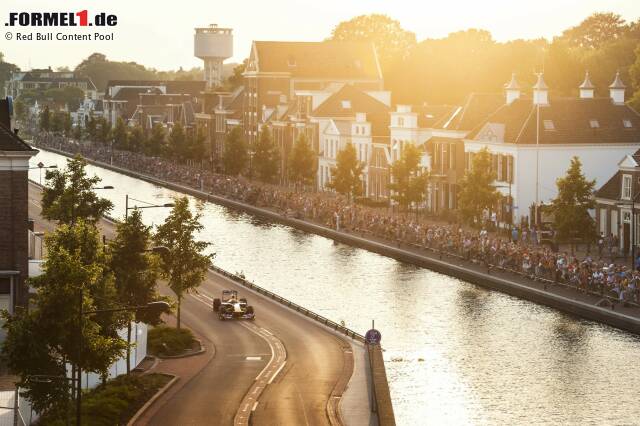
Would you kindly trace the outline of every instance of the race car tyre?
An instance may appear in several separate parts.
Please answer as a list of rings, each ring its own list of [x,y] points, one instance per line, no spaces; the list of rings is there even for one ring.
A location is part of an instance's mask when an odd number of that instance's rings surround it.
[[[213,299],[213,308],[214,312],[218,312],[220,308],[221,302],[222,301],[218,298],[214,298],[216,299]]]
[[[254,308],[251,306],[247,306],[246,311],[247,314],[254,314]]]
[[[242,303],[246,303],[245,304],[247,303],[247,299],[245,298],[241,298],[238,300]]]

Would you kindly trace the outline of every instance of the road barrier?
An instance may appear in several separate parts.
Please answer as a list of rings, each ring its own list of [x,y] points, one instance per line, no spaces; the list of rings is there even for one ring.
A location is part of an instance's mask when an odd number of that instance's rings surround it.
[[[280,296],[236,274],[231,273],[219,267],[212,266],[211,270],[230,279],[239,284],[255,291],[283,305],[300,313],[305,316],[314,320],[319,323],[328,327],[339,333],[351,338],[362,343],[366,342],[364,336],[346,327],[331,320]]]

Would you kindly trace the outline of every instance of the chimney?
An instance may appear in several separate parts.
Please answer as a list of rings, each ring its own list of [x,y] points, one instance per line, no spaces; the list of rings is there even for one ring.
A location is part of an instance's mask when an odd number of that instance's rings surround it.
[[[548,87],[544,81],[543,77],[543,73],[537,73],[538,78],[536,83],[533,87],[533,101],[534,105],[549,105],[548,98]]]
[[[520,86],[516,79],[516,75],[514,72],[512,75],[511,81],[505,85],[506,98],[506,102],[508,105],[520,98]]]
[[[593,99],[594,97],[595,86],[593,84],[590,79],[590,76],[588,71],[586,71],[585,78],[583,82],[579,87],[580,93],[580,98],[583,99]]]
[[[625,89],[626,87],[622,81],[620,77],[620,73],[618,71],[612,84],[609,86],[610,90],[610,97],[614,104],[624,104],[625,100]]]

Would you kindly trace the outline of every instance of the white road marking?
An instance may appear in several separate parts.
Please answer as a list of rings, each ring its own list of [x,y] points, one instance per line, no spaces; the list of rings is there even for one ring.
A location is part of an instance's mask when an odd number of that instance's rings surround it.
[[[262,357],[260,356],[247,356],[246,359],[248,361],[257,361],[262,360]]]
[[[268,380],[268,384],[271,384],[273,381],[284,367],[286,363],[286,361],[284,361],[271,377],[269,381]]]

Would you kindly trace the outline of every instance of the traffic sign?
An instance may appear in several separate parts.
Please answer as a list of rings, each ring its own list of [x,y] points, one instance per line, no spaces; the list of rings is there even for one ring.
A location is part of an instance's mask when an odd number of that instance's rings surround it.
[[[367,331],[365,335],[365,339],[368,344],[379,344],[381,340],[381,334],[378,330],[374,329],[371,329]]]

